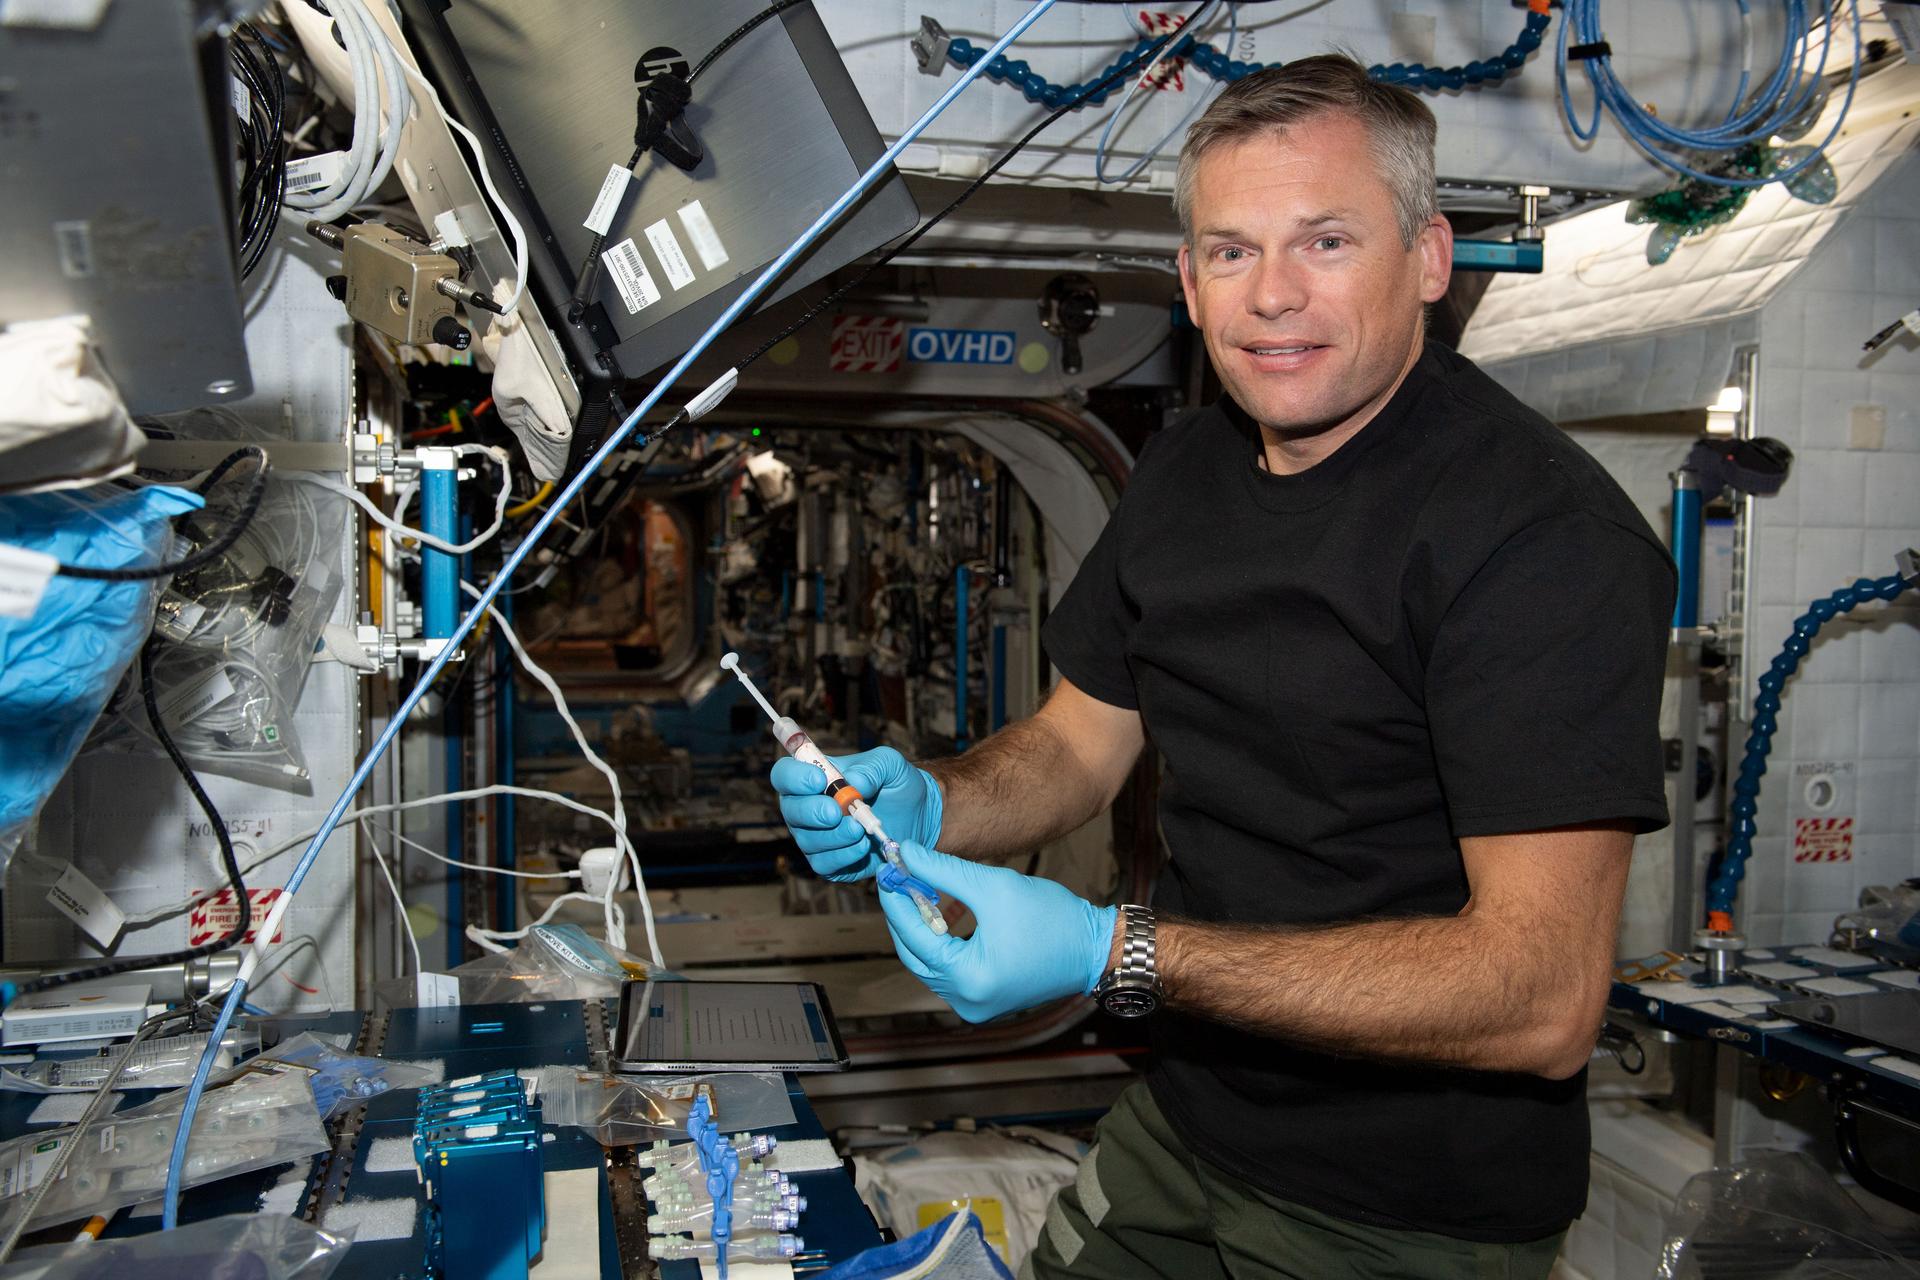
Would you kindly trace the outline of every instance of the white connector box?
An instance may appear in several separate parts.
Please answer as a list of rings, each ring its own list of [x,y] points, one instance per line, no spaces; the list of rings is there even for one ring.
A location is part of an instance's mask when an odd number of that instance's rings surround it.
[[[13,1046],[126,1037],[137,1031],[148,1015],[150,984],[67,990],[56,989],[22,996],[9,1005],[0,1021],[0,1045]]]

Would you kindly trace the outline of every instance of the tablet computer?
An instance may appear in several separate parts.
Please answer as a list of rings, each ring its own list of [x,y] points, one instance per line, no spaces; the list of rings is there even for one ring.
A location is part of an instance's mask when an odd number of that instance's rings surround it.
[[[622,990],[612,1056],[615,1071],[644,1073],[722,1071],[822,1072],[844,1070],[850,1062],[823,989],[812,982],[629,981]]]

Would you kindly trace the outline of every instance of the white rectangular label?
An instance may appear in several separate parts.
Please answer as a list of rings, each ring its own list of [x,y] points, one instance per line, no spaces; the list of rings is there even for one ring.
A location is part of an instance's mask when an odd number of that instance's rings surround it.
[[[711,218],[697,199],[679,208],[678,213],[696,253],[707,270],[716,270],[730,260]]]
[[[671,285],[677,291],[693,283],[695,274],[688,262],[668,222],[663,219],[648,226],[645,233]]]
[[[342,172],[347,157],[346,153],[334,151],[288,161],[286,168],[285,192],[289,196],[302,194],[335,184]]]
[[[238,76],[230,79],[232,102],[236,115],[244,122],[251,120],[251,96],[247,87]]]
[[[163,720],[171,728],[195,719],[234,696],[236,691],[223,667],[216,667],[202,676],[167,691],[156,699]]]
[[[583,224],[587,229],[600,236],[607,234],[618,211],[620,203],[631,177],[631,171],[616,164],[610,166],[608,173]]]
[[[492,1124],[476,1125],[467,1127],[464,1132],[466,1138],[470,1140],[479,1140],[495,1138],[499,1132],[499,1124]]]
[[[37,608],[47,585],[56,572],[59,562],[51,555],[0,542],[0,618],[30,618]]]
[[[430,972],[420,972],[416,978],[418,1008],[449,1008],[458,1007],[460,1003],[460,987],[458,978],[450,975]]]
[[[125,915],[112,900],[75,866],[69,865],[51,887],[47,896],[50,903],[90,937],[103,950],[111,949],[125,923]]]
[[[479,1113],[481,1107],[477,1105],[470,1105],[450,1110],[445,1117],[450,1120],[461,1118]]]
[[[636,314],[659,300],[662,296],[632,238],[627,238],[604,252],[602,258],[618,289],[629,314]]]

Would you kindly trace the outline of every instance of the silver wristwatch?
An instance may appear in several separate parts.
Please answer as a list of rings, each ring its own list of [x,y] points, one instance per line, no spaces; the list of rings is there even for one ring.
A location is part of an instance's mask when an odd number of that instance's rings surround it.
[[[1142,1017],[1156,1011],[1162,1000],[1162,991],[1156,967],[1155,920],[1151,909],[1139,905],[1125,904],[1118,908],[1123,926],[1119,961],[1096,988],[1095,994],[1105,1012],[1124,1018]]]

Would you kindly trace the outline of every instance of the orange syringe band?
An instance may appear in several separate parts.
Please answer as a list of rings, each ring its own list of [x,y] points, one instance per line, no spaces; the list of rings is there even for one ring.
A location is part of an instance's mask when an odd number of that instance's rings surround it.
[[[850,812],[853,804],[863,799],[860,793],[844,778],[838,782],[829,784],[829,793],[836,801],[844,812]]]

